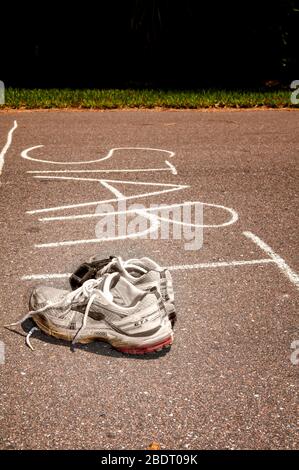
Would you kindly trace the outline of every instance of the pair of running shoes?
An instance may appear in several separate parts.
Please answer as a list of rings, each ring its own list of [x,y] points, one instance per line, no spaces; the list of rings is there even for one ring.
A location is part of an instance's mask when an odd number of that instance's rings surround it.
[[[40,330],[49,335],[75,343],[87,343],[97,340],[108,342],[116,350],[129,354],[144,354],[159,351],[165,348],[169,348],[173,341],[173,327],[176,320],[176,313],[174,303],[174,293],[171,275],[168,270],[160,267],[155,261],[146,257],[124,261],[121,257],[111,257],[105,260],[94,258],[80,266],[70,278],[72,291],[63,290],[47,286],[39,286],[34,289],[30,298],[30,311],[18,322],[14,324],[23,323],[26,319],[31,318]]]

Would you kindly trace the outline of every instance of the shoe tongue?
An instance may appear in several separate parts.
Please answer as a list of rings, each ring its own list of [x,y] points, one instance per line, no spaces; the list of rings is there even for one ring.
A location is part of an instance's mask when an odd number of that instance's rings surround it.
[[[120,275],[114,285],[110,288],[110,292],[113,296],[113,302],[119,305],[125,306],[129,306],[131,305],[144,296],[144,292],[139,289],[126,280],[126,279]]]

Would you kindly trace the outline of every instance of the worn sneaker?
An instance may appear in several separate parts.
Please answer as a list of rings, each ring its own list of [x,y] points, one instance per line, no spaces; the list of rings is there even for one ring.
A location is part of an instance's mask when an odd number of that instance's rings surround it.
[[[158,351],[172,344],[173,340],[172,328],[162,300],[156,289],[149,292],[145,292],[132,285],[116,272],[106,275],[101,278],[88,280],[79,288],[72,292],[45,286],[35,288],[30,299],[30,306],[32,310],[18,323],[22,323],[28,318],[32,318],[38,327],[47,334],[67,341],[86,343],[96,340],[109,342],[116,349],[127,354],[143,354]]]
[[[171,274],[168,270],[161,267],[154,261],[148,257],[144,257],[139,259],[130,259],[124,262],[121,257],[113,257],[111,261],[99,269],[95,277],[100,276],[108,272],[118,272],[133,285],[144,291],[148,291],[154,287],[159,291],[165,303],[165,307],[167,312],[173,327],[176,320],[176,312],[174,304],[174,294]],[[90,259],[91,263],[96,262],[97,257]]]

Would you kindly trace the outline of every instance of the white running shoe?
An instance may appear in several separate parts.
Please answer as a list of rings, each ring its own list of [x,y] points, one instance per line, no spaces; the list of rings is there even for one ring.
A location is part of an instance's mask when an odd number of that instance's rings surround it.
[[[88,280],[79,288],[71,292],[46,286],[37,287],[33,290],[30,300],[31,311],[16,324],[21,323],[28,318],[32,318],[39,328],[47,334],[59,338],[74,342],[87,343],[95,340],[106,341],[119,351],[130,354],[143,354],[160,350],[171,345],[173,341],[173,332],[164,303],[159,293],[155,288],[149,292],[145,292],[132,284],[117,272],[113,272],[97,279]]]

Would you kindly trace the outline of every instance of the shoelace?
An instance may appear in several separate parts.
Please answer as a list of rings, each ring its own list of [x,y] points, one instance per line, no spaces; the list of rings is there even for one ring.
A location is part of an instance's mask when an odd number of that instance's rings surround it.
[[[101,275],[102,275],[108,272],[112,267],[117,265],[118,263],[124,271],[126,271],[128,267],[136,270],[143,274],[147,273],[147,270],[139,266],[129,262],[131,260],[123,261],[121,257],[116,257],[114,258],[113,258],[111,262],[110,262],[100,271]]]
[[[74,303],[77,304],[83,303],[87,298],[89,298],[83,317],[82,324],[77,331],[72,341],[72,344],[75,344],[78,340],[79,337],[86,326],[87,320],[88,315],[92,304],[97,295],[93,290],[100,285],[102,281],[102,277],[98,279],[94,279],[88,280],[80,287],[74,291],[67,294],[66,298],[53,303],[48,303],[44,306],[36,310],[33,310],[29,312],[18,321],[4,326],[6,327],[15,326],[21,324],[28,319],[32,317],[41,313],[45,312],[51,308],[56,308],[65,305],[67,314],[70,310]],[[33,327],[26,337],[26,344],[32,349],[29,339],[34,330]]]

